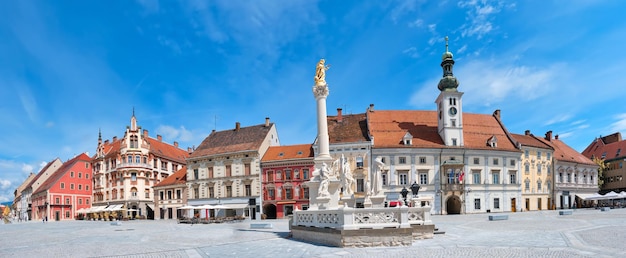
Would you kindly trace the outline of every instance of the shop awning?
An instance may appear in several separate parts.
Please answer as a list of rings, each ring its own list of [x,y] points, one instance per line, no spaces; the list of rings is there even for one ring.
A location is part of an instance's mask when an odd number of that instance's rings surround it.
[[[122,208],[123,204],[118,204],[114,205],[111,205],[106,208],[105,211],[118,211],[123,210]]]
[[[238,204],[221,204],[226,207],[228,207],[225,209],[243,209],[248,207],[248,204],[246,203],[240,203]]]
[[[147,203],[146,202],[146,206],[152,210],[154,211],[155,210],[154,205],[155,204]]]
[[[597,194],[588,194],[576,193],[575,195],[580,198],[584,200],[596,200],[593,198],[600,196]]]

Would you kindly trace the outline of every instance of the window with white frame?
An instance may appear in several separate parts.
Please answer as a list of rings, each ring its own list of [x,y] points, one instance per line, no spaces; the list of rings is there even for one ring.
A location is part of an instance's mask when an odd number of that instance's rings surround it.
[[[479,210],[481,209],[480,198],[475,198],[474,201],[474,208],[475,210]]]
[[[400,173],[399,174],[399,185],[407,185],[408,183],[408,173],[406,172],[402,172]]]
[[[381,175],[382,185],[386,185],[384,186],[388,185],[387,174],[388,173],[381,173]]]
[[[428,183],[428,173],[426,172],[420,172],[419,175],[419,180],[421,185],[429,184]]]
[[[516,176],[516,172],[512,171],[511,173],[510,171],[509,177],[510,179],[509,183],[512,184],[517,184]]]
[[[474,172],[472,172],[473,182],[473,184],[481,184],[481,177],[480,172],[476,171]]]
[[[493,201],[494,201],[493,205],[494,209],[500,209],[500,199],[498,198],[494,198]]]
[[[526,191],[530,190],[530,181],[531,180],[527,179],[523,182],[525,182],[525,190],[528,190]]]
[[[419,157],[419,163],[422,164],[426,164],[426,157]]]
[[[500,178],[499,180],[500,172],[498,171],[492,171],[492,184],[500,184]]]
[[[398,162],[400,164],[406,164],[406,157],[399,157]]]

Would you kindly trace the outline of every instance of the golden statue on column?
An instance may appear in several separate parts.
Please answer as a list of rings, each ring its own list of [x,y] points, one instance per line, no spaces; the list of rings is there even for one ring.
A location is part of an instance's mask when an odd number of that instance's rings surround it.
[[[316,72],[316,74],[314,78],[316,85],[319,85],[326,84],[325,77],[325,73],[330,67],[329,65],[325,65],[325,60],[321,58],[317,65]]]

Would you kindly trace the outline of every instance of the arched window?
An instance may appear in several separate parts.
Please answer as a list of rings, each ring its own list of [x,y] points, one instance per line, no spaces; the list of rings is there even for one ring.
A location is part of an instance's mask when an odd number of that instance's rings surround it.
[[[131,187],[131,196],[133,197],[137,197],[137,188],[133,187],[132,189]]]

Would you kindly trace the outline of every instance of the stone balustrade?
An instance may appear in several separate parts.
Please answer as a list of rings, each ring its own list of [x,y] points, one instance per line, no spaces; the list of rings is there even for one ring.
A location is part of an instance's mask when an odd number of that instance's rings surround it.
[[[427,206],[423,207],[415,207],[401,206],[390,208],[359,208],[341,207],[335,210],[317,210],[295,211],[293,218],[293,226],[299,226],[340,229],[345,230],[372,229],[393,228],[407,228],[413,225],[421,225],[432,224],[430,217],[430,211],[431,207]]]

